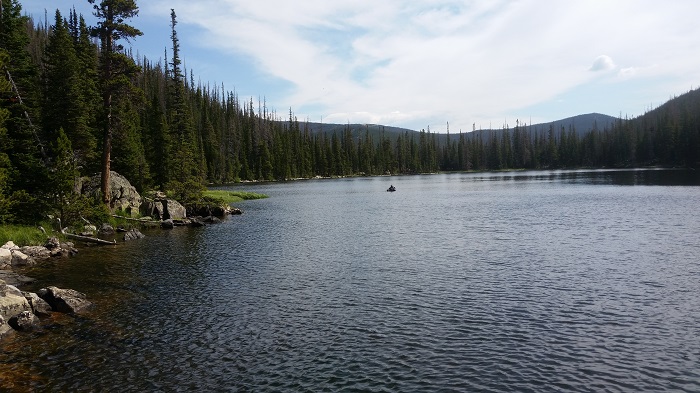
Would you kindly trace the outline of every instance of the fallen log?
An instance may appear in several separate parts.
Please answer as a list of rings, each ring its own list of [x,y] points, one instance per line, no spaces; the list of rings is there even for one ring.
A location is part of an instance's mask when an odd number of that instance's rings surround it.
[[[68,238],[82,241],[92,243],[103,245],[113,245],[117,244],[116,240],[112,241],[103,240],[98,238],[91,237],[79,235],[68,233],[64,233],[62,234]]]

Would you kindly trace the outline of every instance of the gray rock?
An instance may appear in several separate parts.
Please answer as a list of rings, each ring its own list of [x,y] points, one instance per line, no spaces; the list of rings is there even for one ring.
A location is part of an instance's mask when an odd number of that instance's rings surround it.
[[[61,245],[59,239],[55,237],[50,237],[44,246],[45,247],[50,250],[53,250],[61,247]]]
[[[41,298],[35,293],[31,292],[22,292],[24,296],[27,300],[31,308],[33,313],[38,316],[48,316],[51,314],[52,310],[51,306],[47,302]]]
[[[1,315],[0,316],[0,338],[5,337],[9,335],[14,334],[15,330],[8,324],[5,318]]]
[[[167,199],[162,203],[165,208],[164,218],[169,219],[183,219],[187,216],[185,207],[178,202],[172,199]]]
[[[22,293],[15,287],[11,285],[7,285],[4,281],[0,281],[0,315],[7,320],[12,317],[19,314],[24,311],[31,311],[31,307]]]
[[[8,285],[16,286],[20,286],[35,281],[33,278],[21,275],[15,272],[6,270],[4,271],[0,271],[0,282],[4,281]]]
[[[124,241],[130,241],[140,239],[146,237],[137,229],[131,229],[125,233],[124,236]]]
[[[200,218],[202,217],[194,217],[190,219],[189,227],[202,227],[206,225],[204,221]]]
[[[26,246],[21,248],[21,252],[36,260],[40,260],[47,259],[51,257],[51,251],[43,246]]]
[[[59,312],[74,314],[81,314],[90,310],[93,306],[93,304],[87,300],[86,295],[80,292],[70,289],[62,289],[54,286],[40,289],[37,294],[51,306],[52,310]]]
[[[132,216],[136,216],[142,203],[143,199],[141,196],[125,177],[121,176],[116,172],[110,171],[110,208],[120,210]],[[100,193],[101,175],[97,174],[83,181],[81,192],[85,195],[97,196]]]
[[[215,224],[215,223],[219,223],[222,221],[217,217],[213,216],[209,216],[202,219],[205,221],[203,222]]]
[[[2,246],[0,248],[8,250],[17,250],[20,248],[12,241],[8,241]]]
[[[12,266],[15,267],[28,266],[32,266],[36,264],[35,260],[22,252],[18,249],[14,249],[16,250],[11,250],[12,258]]]
[[[174,227],[174,223],[172,219],[168,219],[161,222],[161,228],[166,229],[173,229]]]
[[[7,321],[9,325],[16,330],[21,331],[28,331],[33,329],[39,324],[39,320],[31,311],[25,311],[15,316],[14,316]]]
[[[12,255],[10,249],[0,248],[0,270],[10,269],[11,267],[12,259]]]
[[[115,234],[115,229],[109,224],[107,223],[103,223],[98,231],[98,234],[102,236],[111,235]]]

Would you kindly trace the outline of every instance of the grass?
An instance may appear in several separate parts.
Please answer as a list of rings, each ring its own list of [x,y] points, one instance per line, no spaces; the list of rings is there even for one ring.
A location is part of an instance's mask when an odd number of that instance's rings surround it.
[[[48,237],[47,234],[44,233],[37,227],[18,225],[2,225],[0,228],[0,247],[9,241],[13,241],[19,247],[25,246],[44,245]]]
[[[202,194],[206,197],[219,199],[223,200],[227,204],[239,202],[245,200],[261,199],[268,198],[268,196],[264,194],[257,193],[251,192],[237,191],[215,190],[207,190]]]

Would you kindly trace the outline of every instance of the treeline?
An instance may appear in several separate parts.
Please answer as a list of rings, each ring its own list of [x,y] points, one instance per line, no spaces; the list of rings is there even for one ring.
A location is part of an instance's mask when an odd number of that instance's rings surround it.
[[[137,37],[141,32],[125,23],[139,10],[134,0],[92,0],[100,23],[91,27],[72,9],[65,16],[57,10],[52,24],[38,24],[22,14],[18,0],[1,0],[0,61],[4,76],[0,81],[0,222],[39,220],[49,212],[83,205],[73,190],[76,177],[102,172],[105,166],[124,175],[141,191],[155,189],[167,191],[182,199],[196,199],[205,184],[243,181],[360,175],[429,173],[438,171],[487,170],[513,168],[616,167],[647,165],[698,166],[700,147],[700,94],[697,89],[633,120],[620,120],[612,127],[581,132],[572,128],[539,130],[518,122],[514,128],[443,135],[428,131],[395,133],[347,127],[341,132],[314,132],[308,123],[298,121],[291,109],[282,116],[267,107],[265,100],[240,99],[234,90],[195,82],[193,72],[182,69],[175,11],[171,13],[172,42],[166,44],[165,60],[157,61],[136,57],[118,42],[125,37]],[[110,30],[104,6],[123,11],[117,33]]]

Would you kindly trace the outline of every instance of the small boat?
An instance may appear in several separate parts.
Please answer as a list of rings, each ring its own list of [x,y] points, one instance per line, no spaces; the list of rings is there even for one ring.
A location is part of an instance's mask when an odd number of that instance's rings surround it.
[[[392,192],[396,191],[396,189],[392,184],[387,190],[387,192]]]

